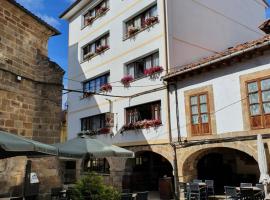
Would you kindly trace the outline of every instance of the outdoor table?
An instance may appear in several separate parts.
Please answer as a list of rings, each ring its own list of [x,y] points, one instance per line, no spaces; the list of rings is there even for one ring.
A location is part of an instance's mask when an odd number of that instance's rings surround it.
[[[197,184],[201,187],[207,186],[206,185],[206,183],[202,182],[198,183]],[[190,183],[187,183],[188,186]]]
[[[135,199],[136,199],[137,195],[137,193],[132,193],[132,198]]]
[[[257,187],[242,187],[242,188],[249,189],[253,189],[255,191],[261,191],[261,189]],[[236,187],[236,190],[239,191],[242,189],[239,187]]]

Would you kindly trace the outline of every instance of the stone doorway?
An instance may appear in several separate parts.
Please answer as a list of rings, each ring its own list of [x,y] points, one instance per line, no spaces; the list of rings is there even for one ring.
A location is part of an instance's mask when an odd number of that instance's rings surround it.
[[[241,182],[246,183],[251,183],[255,184],[258,183],[259,175],[259,170],[258,165],[255,159],[249,155],[241,151],[233,149],[227,148],[215,148],[207,150],[197,157],[197,161],[196,168],[197,179],[205,180],[207,179],[214,180],[215,184],[215,189],[217,194],[224,194],[224,186],[239,186]]]
[[[143,151],[135,153],[135,158],[131,158],[126,161],[126,172],[123,178],[123,189],[128,189],[133,192],[142,191],[158,191],[159,189],[160,179],[166,177],[171,177],[171,182],[169,183],[172,188],[173,176],[173,169],[170,162],[162,156],[156,153],[149,151]]]

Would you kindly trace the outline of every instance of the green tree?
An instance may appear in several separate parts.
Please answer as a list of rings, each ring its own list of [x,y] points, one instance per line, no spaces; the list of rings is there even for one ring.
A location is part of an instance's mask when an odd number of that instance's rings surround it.
[[[98,175],[92,172],[84,176],[78,181],[76,182],[73,193],[72,195],[74,200],[119,200],[120,198],[120,193],[114,188],[110,186],[105,185],[103,181],[103,177]]]

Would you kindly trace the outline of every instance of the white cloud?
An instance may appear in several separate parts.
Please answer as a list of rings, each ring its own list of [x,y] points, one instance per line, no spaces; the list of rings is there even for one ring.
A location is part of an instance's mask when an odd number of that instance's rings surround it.
[[[16,0],[17,2],[29,10],[33,12],[40,10],[42,10],[44,7],[44,0]]]
[[[60,28],[61,23],[59,22],[57,18],[52,17],[45,14],[43,14],[37,13],[37,16],[44,20],[46,22],[50,25],[56,28]]]

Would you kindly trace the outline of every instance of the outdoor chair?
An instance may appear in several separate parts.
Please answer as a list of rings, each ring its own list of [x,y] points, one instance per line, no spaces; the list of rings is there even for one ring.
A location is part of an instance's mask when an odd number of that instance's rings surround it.
[[[240,196],[235,187],[228,186],[224,186],[225,193],[226,199],[231,200],[239,200],[240,198]]]
[[[243,200],[254,200],[254,192],[252,188],[240,188],[240,199]]]
[[[261,191],[257,191],[255,192],[254,190],[254,199],[257,200],[263,200],[265,198],[264,185],[262,184],[256,184],[256,187],[262,190]]]
[[[188,199],[189,193],[189,185],[188,184],[183,182],[180,182],[178,183],[180,195],[183,194],[184,194],[184,198],[187,199]]]
[[[121,200],[132,200],[132,193],[122,193],[121,196]]]
[[[240,187],[242,188],[247,187],[252,187],[252,183],[240,183]]]
[[[62,189],[61,187],[56,187],[58,188],[51,188],[51,200],[55,199],[57,200],[61,197],[60,196]]]
[[[193,182],[194,183],[202,183],[203,181],[198,179],[194,179]]]
[[[136,198],[136,200],[147,200],[148,198],[148,193],[150,192],[146,191],[144,192],[138,192]]]
[[[207,196],[213,195],[214,196],[215,195],[214,186],[214,181],[212,180],[205,180],[206,185],[207,189],[206,187],[207,191]]]
[[[203,199],[207,199],[206,192],[205,188],[200,188],[199,184],[197,183],[190,183],[189,186],[189,194],[188,199],[191,200],[193,199],[198,200]]]

